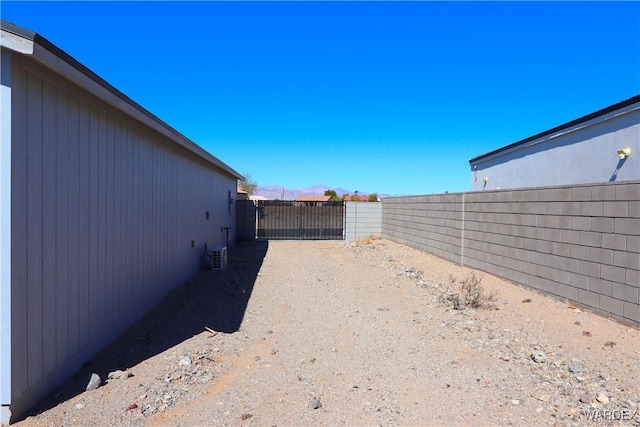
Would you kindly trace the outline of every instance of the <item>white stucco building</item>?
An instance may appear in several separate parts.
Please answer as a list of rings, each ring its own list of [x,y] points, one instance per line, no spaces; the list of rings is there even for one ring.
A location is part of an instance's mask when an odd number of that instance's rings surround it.
[[[640,94],[626,100],[554,128],[474,158],[469,161],[471,169],[471,191],[596,183],[640,180]],[[618,151],[628,149],[629,155],[621,158]]]
[[[105,345],[115,338],[174,288],[202,268],[205,241],[210,246],[224,245],[226,237],[221,228],[231,227],[230,241],[235,241],[235,198],[237,182],[241,175],[172,128],[38,34],[2,20],[1,35],[0,248],[0,422],[8,424],[60,384]]]

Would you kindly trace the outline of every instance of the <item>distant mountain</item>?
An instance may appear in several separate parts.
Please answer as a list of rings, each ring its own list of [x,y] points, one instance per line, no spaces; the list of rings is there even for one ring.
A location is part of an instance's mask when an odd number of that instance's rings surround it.
[[[254,194],[258,196],[262,196],[268,199],[293,200],[299,196],[308,195],[323,195],[326,190],[334,190],[338,196],[342,196],[344,194],[354,194],[354,190],[349,190],[342,188],[334,188],[320,184],[309,187],[298,189],[287,189],[281,186],[259,185]],[[371,194],[366,192],[358,191],[359,195],[366,195]],[[379,197],[390,197],[386,194],[379,194]]]

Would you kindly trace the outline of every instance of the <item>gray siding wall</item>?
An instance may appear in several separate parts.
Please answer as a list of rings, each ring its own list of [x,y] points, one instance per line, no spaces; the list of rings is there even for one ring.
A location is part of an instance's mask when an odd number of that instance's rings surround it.
[[[606,182],[613,181],[629,181],[640,180],[640,104],[635,104],[562,131],[498,153],[492,156],[471,163],[471,190],[507,189]],[[616,150],[631,147],[631,154],[626,160],[620,160]],[[486,185],[482,180],[485,176],[489,179]]]
[[[345,218],[345,240],[350,241],[354,241],[374,235],[380,236],[382,233],[382,223],[381,218],[382,207],[381,203],[369,202],[365,203],[361,202],[345,202],[346,207]]]
[[[391,198],[382,200],[383,234],[384,238],[429,252],[454,262],[482,270],[555,296],[566,302],[583,306],[637,328],[640,322],[640,181],[527,189]]]
[[[174,287],[184,282],[202,267],[204,242],[212,246],[226,244],[222,227],[232,227],[231,242],[235,237],[235,209],[229,208],[228,195],[236,193],[236,179],[219,171],[207,162],[120,112],[58,75],[49,72],[28,58],[15,55],[13,59],[12,80],[11,297],[12,301],[11,336],[11,367],[12,412],[19,413],[61,382],[97,351],[139,318]]]

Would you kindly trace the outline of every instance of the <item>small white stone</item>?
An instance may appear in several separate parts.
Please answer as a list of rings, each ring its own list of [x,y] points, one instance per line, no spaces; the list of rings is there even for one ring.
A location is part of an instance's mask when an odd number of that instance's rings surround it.
[[[89,382],[86,387],[86,391],[97,389],[101,385],[102,381],[101,377],[97,374],[93,373],[91,377]]]

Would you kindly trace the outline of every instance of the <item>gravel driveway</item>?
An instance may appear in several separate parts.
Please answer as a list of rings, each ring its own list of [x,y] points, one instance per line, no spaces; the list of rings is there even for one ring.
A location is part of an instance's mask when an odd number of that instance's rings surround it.
[[[362,425],[640,425],[640,332],[495,278],[383,239],[350,244],[342,241],[261,241],[232,250],[229,269],[202,273],[172,294],[167,301],[95,358],[39,409],[44,411],[17,424],[21,426],[54,426],[119,425],[123,426]],[[494,308],[453,307],[450,296],[459,290],[459,282],[475,273],[486,292],[495,291]],[[104,379],[101,388],[83,391],[93,371]]]

